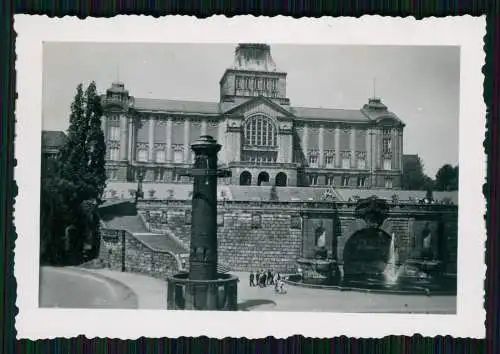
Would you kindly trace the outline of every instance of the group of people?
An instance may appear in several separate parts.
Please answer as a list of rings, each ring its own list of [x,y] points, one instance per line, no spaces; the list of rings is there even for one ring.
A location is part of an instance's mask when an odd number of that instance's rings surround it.
[[[263,288],[269,286],[274,285],[275,289],[275,292],[280,293],[284,293],[286,292],[284,288],[284,283],[281,276],[278,271],[274,273],[270,270],[267,271],[262,270],[255,272],[251,270],[249,277],[249,283],[250,287],[255,287],[257,286]]]

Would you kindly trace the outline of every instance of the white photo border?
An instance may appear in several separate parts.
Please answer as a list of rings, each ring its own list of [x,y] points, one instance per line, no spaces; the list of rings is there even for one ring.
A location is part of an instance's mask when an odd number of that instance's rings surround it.
[[[216,16],[204,20],[185,16],[171,16],[160,18],[141,16],[119,16],[112,18],[89,18],[82,20],[74,17],[50,18],[46,16],[15,15],[14,26],[17,33],[16,50],[17,90],[15,155],[17,162],[14,176],[20,190],[15,202],[14,220],[17,232],[14,273],[17,281],[17,308],[16,327],[18,338],[38,339],[84,335],[88,338],[101,337],[136,339],[142,336],[149,337],[207,336],[215,338],[234,337],[260,338],[270,336],[282,338],[297,334],[309,337],[328,338],[339,336],[379,338],[388,335],[409,335],[420,334],[424,336],[449,335],[456,337],[484,338],[486,313],[484,309],[485,252],[486,230],[484,218],[486,204],[482,191],[486,171],[486,158],[482,146],[485,135],[486,109],[483,99],[483,67],[485,60],[483,41],[486,29],[484,16],[475,18],[470,16],[424,19],[365,16],[358,18],[308,18],[296,19],[280,16],[272,18],[247,16],[232,17]],[[39,236],[40,154],[42,122],[42,44],[49,41],[79,42],[214,43],[259,42],[289,44],[456,45],[461,46],[459,141],[460,188],[459,193],[458,280],[457,315],[373,314],[276,312],[218,312],[141,310],[45,309],[38,307],[39,261]]]

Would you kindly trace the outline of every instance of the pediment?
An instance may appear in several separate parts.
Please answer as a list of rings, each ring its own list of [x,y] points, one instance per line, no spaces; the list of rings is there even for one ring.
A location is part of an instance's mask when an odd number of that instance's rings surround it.
[[[294,114],[292,114],[278,104],[264,97],[256,97],[241,104],[224,113],[229,114],[233,114],[245,117],[245,118],[255,114],[263,114],[277,120],[282,120],[288,118],[292,118]]]

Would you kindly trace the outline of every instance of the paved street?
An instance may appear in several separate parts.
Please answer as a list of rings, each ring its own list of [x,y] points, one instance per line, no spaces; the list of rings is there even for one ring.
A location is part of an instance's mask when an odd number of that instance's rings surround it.
[[[121,283],[113,280],[104,278],[99,275],[72,268],[64,268],[42,267],[40,271],[40,288],[39,301],[40,307],[83,308],[120,308],[124,309],[137,308],[137,297],[135,293]]]
[[[238,290],[238,300],[240,311],[301,311],[305,312],[318,311],[338,312],[419,313],[428,313],[451,314],[456,312],[456,296],[396,295],[366,293],[346,291],[337,291],[287,286],[287,294],[279,295],[275,294],[272,286],[264,288],[250,287],[248,283],[248,273],[235,273],[240,279]],[[105,269],[97,270],[83,270],[76,268],[42,268],[41,279],[41,295],[40,300],[41,306],[80,308],[121,308],[166,309],[166,283],[162,280],[138,274],[117,272]],[[134,294],[129,290],[133,289]]]

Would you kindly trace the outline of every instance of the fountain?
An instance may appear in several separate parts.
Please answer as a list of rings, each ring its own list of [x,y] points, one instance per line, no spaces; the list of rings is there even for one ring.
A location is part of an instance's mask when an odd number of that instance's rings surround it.
[[[365,221],[365,228],[360,229],[350,237],[344,248],[344,256],[342,262],[342,277],[338,269],[336,260],[325,259],[325,251],[322,247],[323,237],[316,237],[316,245],[314,257],[302,258],[298,260],[299,274],[289,276],[287,280],[291,285],[332,289],[390,293],[433,294],[456,294],[456,278],[443,276],[442,272],[441,261],[437,260],[432,251],[432,235],[428,222],[422,232],[423,246],[420,251],[411,255],[400,265],[398,260],[397,236],[395,232],[388,233],[381,228],[383,222],[388,216],[388,208],[384,201],[375,197],[359,201],[356,216]]]

